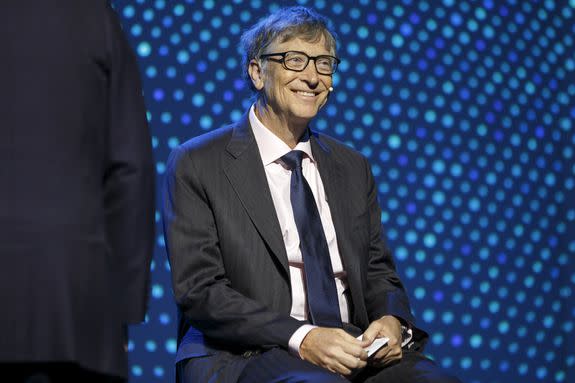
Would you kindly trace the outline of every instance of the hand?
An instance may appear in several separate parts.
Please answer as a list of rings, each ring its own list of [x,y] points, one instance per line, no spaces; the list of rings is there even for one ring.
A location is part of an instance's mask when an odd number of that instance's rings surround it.
[[[383,317],[371,323],[364,333],[362,339],[362,346],[367,347],[372,344],[376,338],[385,337],[389,338],[388,344],[377,352],[369,361],[369,364],[378,367],[383,367],[399,360],[402,358],[401,337],[401,324],[398,319],[392,316],[383,316]]]
[[[347,333],[342,329],[319,327],[313,329],[306,335],[301,344],[299,350],[300,354],[303,359],[328,370],[345,376],[350,375],[356,369],[360,369],[366,366],[367,354],[362,346],[362,342]]]

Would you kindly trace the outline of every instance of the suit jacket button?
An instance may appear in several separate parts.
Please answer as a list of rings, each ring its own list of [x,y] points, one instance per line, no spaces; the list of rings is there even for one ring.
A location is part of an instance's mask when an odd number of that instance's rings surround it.
[[[249,351],[245,351],[242,355],[244,358],[248,358],[252,356],[254,353],[253,351],[247,350]]]

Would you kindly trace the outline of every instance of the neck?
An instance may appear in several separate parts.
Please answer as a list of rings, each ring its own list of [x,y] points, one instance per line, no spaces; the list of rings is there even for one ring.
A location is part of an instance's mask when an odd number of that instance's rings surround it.
[[[255,106],[255,114],[265,127],[293,149],[297,144],[307,128],[308,120],[295,121],[284,114],[278,113],[269,105],[258,101]]]

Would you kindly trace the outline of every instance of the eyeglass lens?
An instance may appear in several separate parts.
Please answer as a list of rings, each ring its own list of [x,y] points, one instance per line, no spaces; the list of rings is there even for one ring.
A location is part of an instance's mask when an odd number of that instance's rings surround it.
[[[305,69],[309,62],[310,58],[306,55],[302,53],[298,52],[286,52],[285,56],[284,61],[286,68],[299,71]],[[316,69],[319,73],[326,74],[330,74],[334,73],[337,64],[335,58],[325,55],[327,56],[319,56],[314,59]]]

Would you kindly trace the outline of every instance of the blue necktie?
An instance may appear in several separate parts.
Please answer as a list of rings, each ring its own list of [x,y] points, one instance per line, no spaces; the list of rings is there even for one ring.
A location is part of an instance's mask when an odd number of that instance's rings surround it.
[[[284,155],[281,159],[292,172],[291,176],[290,195],[291,202],[300,242],[300,249],[303,257],[309,314],[311,323],[319,326],[332,327],[342,327],[336,286],[327,243],[316,203],[312,191],[302,173],[302,162],[304,151],[294,150]]]

